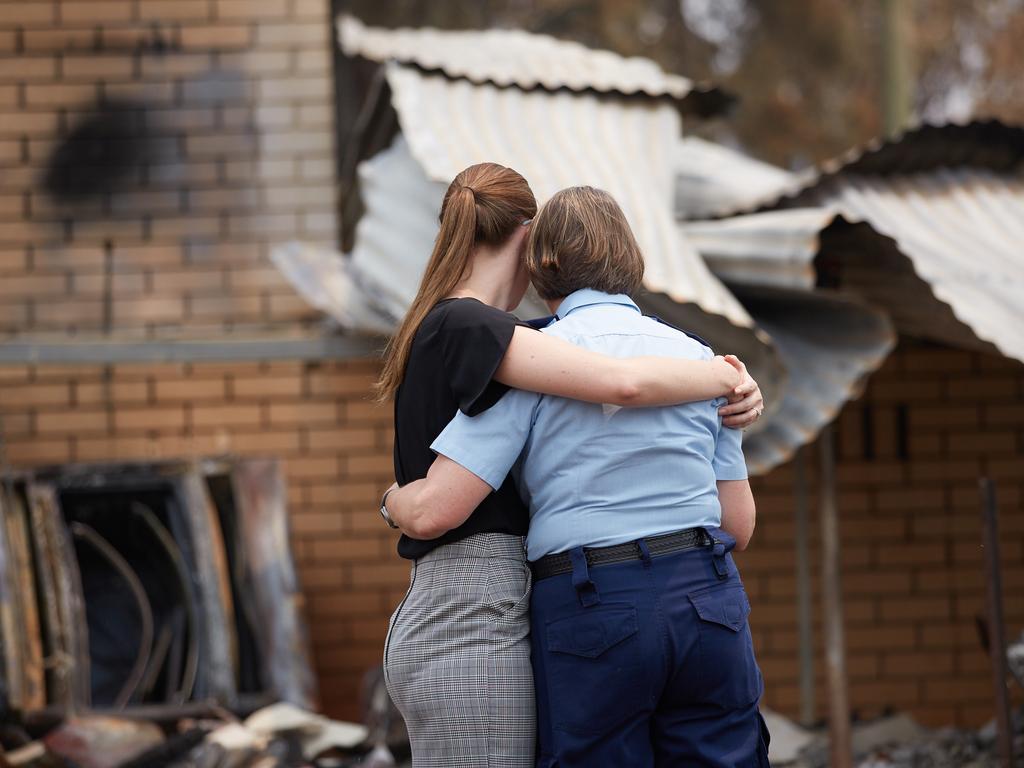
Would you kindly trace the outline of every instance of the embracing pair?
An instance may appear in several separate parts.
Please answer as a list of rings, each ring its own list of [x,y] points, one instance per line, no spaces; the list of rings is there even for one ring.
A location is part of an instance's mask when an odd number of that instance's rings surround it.
[[[747,546],[755,516],[738,430],[761,416],[761,392],[737,359],[716,357],[702,340],[644,315],[630,297],[640,291],[644,261],[625,216],[609,194],[589,187],[566,188],[538,210],[528,183],[512,169],[489,163],[468,167],[452,182],[442,203],[439,234],[417,297],[387,352],[379,394],[395,399],[395,484],[385,495],[380,512],[402,532],[398,553],[412,561],[411,587],[392,617],[385,648],[385,681],[408,726],[415,767],[767,766],[767,734],[757,708],[762,686],[747,622],[749,602],[729,551]],[[528,326],[511,315],[531,282],[554,316]]]

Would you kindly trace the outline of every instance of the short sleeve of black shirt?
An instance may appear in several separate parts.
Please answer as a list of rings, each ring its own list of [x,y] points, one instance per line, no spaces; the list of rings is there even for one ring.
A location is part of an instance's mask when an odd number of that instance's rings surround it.
[[[424,477],[435,458],[429,446],[460,409],[469,416],[480,414],[498,401],[509,388],[493,380],[520,321],[512,315],[473,299],[460,298],[440,301],[424,319],[414,339],[404,378],[395,399],[395,436],[394,457],[396,478],[401,485]],[[502,487],[487,497],[461,526],[434,540],[421,541],[402,536],[398,546],[399,555],[413,560],[443,544],[458,541],[476,533],[492,532],[525,535],[528,523],[528,513],[511,481],[507,479]]]
[[[489,409],[508,388],[492,379],[503,359],[519,321],[513,315],[472,299],[452,300],[446,308],[440,336],[443,360],[449,383],[458,403],[458,408],[470,417]]]

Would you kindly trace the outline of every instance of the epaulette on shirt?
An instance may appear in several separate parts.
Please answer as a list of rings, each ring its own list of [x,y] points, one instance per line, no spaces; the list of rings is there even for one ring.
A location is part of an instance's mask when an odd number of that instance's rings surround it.
[[[545,328],[553,322],[557,316],[554,315],[528,320],[527,319],[526,324],[535,329],[541,329]]]
[[[712,345],[704,339],[698,335],[689,331],[685,330],[665,321],[659,317],[654,315],[645,315],[645,316],[682,333],[698,342],[709,349],[713,350]]]

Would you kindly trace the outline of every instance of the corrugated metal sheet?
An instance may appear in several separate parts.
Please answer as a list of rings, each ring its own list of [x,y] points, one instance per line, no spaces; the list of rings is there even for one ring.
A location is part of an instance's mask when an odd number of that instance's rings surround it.
[[[676,189],[675,210],[678,219],[701,219],[714,217],[723,212],[735,209],[739,206],[754,206],[765,200],[772,200],[797,183],[797,176],[775,166],[762,162],[721,145],[695,137],[687,137],[677,143],[674,154],[676,174]]]
[[[382,62],[393,61],[440,73],[450,78],[523,90],[543,89],[550,91],[565,89],[578,92],[590,91],[628,95],[642,95],[683,100],[696,89],[688,78],[664,72],[653,60],[637,57],[624,57],[608,51],[589,49],[581,44],[517,30],[448,31],[429,28],[387,29],[368,27],[352,16],[341,15],[337,23],[339,40],[343,52]],[[697,88],[710,95],[715,88]]]
[[[824,242],[831,249],[834,232],[857,235],[853,248],[868,260],[880,257],[890,245],[887,239],[868,227],[854,229],[833,211],[824,207],[766,212],[713,221],[680,223],[680,228],[708,262],[711,269],[731,287],[757,322],[769,335],[789,374],[777,411],[765,420],[765,428],[745,440],[744,449],[752,472],[762,472],[788,459],[801,445],[813,441],[822,428],[833,420],[846,401],[857,395],[868,375],[882,364],[895,343],[896,336],[892,322],[884,312],[853,296],[818,289],[814,261]]]
[[[446,183],[465,167],[481,161],[493,161],[515,168],[527,178],[541,202],[563,187],[586,183],[606,190],[616,198],[630,220],[647,261],[646,288],[679,303],[694,303],[707,313],[726,317],[732,324],[749,328],[752,322],[742,306],[710,272],[696,252],[677,233],[671,206],[674,184],[671,156],[681,130],[679,113],[665,104],[603,99],[591,94],[505,89],[427,74],[392,63],[388,68],[388,79],[402,129],[413,155],[431,179]]]
[[[821,429],[833,420],[847,401],[858,396],[869,375],[881,365],[895,345],[896,337],[892,324],[885,313],[851,297],[823,291],[803,292],[784,290],[746,288],[737,290],[761,328],[767,331],[789,375],[776,411],[763,420],[763,429],[747,436],[744,441],[744,451],[750,473],[761,474],[790,459],[799,447],[816,439]]]
[[[760,208],[762,212],[815,206],[864,227],[834,228],[831,244],[812,262],[820,283],[837,284],[887,311],[902,332],[942,342],[991,351],[1024,361],[1024,335],[1018,332],[1024,320],[1024,199],[1024,129],[986,120],[963,125],[921,126],[890,142],[872,144],[823,165],[821,171]],[[691,238],[705,236],[713,230],[720,245],[762,218],[735,216],[727,221],[683,228]],[[804,220],[789,233],[796,239],[807,238],[805,252],[810,250],[820,234]],[[865,227],[887,238],[886,245],[864,250]]]

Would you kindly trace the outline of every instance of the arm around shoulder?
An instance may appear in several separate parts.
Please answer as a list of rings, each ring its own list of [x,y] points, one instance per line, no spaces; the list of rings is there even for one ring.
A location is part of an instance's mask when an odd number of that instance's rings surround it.
[[[728,394],[740,383],[740,374],[732,365],[717,357],[709,361],[662,357],[616,358],[596,353],[552,336],[523,327],[517,327],[503,359],[495,374],[495,380],[517,389],[570,398],[587,402],[639,407],[666,405],[710,399]]]

